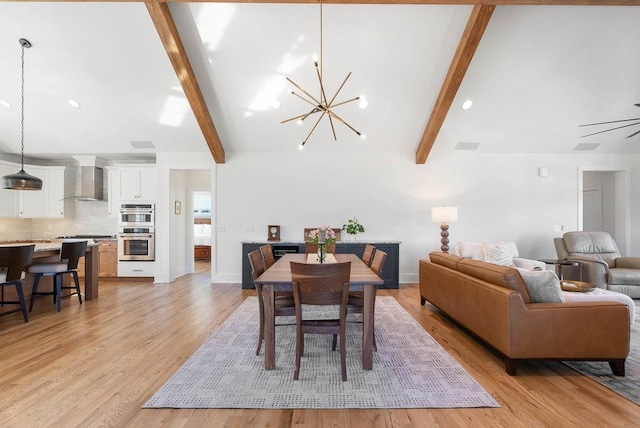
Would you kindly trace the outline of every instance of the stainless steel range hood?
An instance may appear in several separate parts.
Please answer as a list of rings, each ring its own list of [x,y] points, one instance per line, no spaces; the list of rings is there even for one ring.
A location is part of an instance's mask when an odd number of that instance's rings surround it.
[[[103,191],[103,169],[95,166],[81,166],[80,169],[81,174],[80,181],[80,194],[76,196],[66,197],[65,200],[88,201],[102,201],[104,196]]]

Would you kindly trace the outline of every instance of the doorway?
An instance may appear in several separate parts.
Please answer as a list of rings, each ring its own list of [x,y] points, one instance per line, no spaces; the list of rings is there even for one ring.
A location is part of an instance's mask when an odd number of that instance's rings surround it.
[[[212,233],[212,215],[211,192],[207,191],[193,190],[191,196],[193,203],[193,247],[194,269],[195,273],[202,273],[210,270],[210,266],[212,259],[212,243],[211,239]]]
[[[609,233],[617,243],[618,248],[622,255],[628,254],[630,246],[630,175],[628,169],[582,168],[579,177],[579,208],[578,229],[586,231],[604,231]]]

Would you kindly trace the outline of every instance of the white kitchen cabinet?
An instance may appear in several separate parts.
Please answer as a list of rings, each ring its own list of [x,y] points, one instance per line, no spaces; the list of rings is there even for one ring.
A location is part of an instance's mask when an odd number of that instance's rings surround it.
[[[138,201],[142,200],[149,201],[154,201],[156,197],[156,173],[155,168],[122,168],[120,171],[120,195],[119,199],[123,201]]]
[[[113,218],[119,218],[120,200],[120,170],[108,168],[108,217]]]
[[[155,261],[118,261],[118,277],[155,277]]]
[[[43,180],[42,190],[22,190],[18,191],[19,209],[19,216],[27,218],[41,218],[46,217],[46,206],[48,197],[47,193],[52,184],[46,178],[44,168],[29,166],[30,167],[25,166],[25,171],[30,174]]]
[[[18,214],[18,193],[14,190],[0,189],[0,217],[16,217]],[[0,163],[0,177],[4,177],[4,176],[17,173],[20,170],[19,165]]]
[[[66,218],[73,217],[74,211],[73,201],[63,199],[73,194],[73,183],[75,176],[73,170],[69,171],[64,167],[41,167],[25,166],[25,170],[30,174],[35,176],[43,180],[43,186],[41,191],[17,191],[18,195],[18,216],[25,218]]]

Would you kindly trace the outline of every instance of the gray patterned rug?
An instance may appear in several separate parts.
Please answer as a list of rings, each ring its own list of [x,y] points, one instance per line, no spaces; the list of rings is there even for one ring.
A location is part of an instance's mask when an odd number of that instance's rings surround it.
[[[625,376],[621,377],[613,375],[608,362],[565,362],[565,364],[596,381],[617,393],[640,405],[640,299],[634,299],[636,316],[634,324],[631,325],[631,331],[630,354],[626,360],[625,369]]]
[[[341,382],[339,351],[331,352],[331,336],[319,335],[307,335],[299,380],[293,381],[295,346],[295,325],[276,326],[276,370],[264,371],[264,349],[259,357],[255,355],[258,328],[257,297],[248,297],[238,308],[207,340],[185,364],[144,404],[145,408],[438,408],[471,407],[501,407],[392,297],[379,297],[376,301],[376,335],[378,351],[373,355],[373,370],[367,372],[361,368],[361,323],[349,323],[347,330],[347,382]]]

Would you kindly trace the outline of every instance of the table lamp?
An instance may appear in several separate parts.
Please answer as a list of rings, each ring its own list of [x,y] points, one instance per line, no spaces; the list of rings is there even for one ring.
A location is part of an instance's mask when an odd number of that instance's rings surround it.
[[[448,222],[456,222],[458,217],[457,207],[444,207],[435,207],[431,208],[431,217],[433,222],[441,223],[441,251],[447,253],[449,249],[449,238],[448,240],[449,232],[448,233],[449,226]]]

